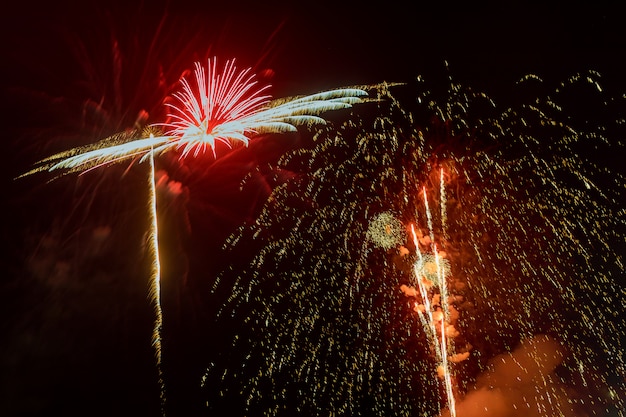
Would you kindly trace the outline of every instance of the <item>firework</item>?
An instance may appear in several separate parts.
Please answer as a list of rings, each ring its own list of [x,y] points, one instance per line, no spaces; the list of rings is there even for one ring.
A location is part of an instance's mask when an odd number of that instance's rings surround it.
[[[217,59],[210,59],[206,69],[199,63],[195,63],[195,84],[184,78],[180,81],[183,90],[174,94],[175,103],[166,103],[171,110],[168,116],[170,121],[151,125],[140,131],[133,131],[115,134],[97,143],[61,152],[40,161],[37,167],[22,176],[42,171],[67,170],[71,172],[88,170],[102,166],[131,159],[138,159],[143,162],[153,153],[159,154],[173,150],[180,151],[180,158],[187,157],[191,152],[195,156],[209,148],[215,153],[216,141],[231,146],[231,142],[240,142],[247,145],[250,137],[273,133],[282,133],[295,130],[298,125],[324,124],[326,120],[318,115],[325,112],[348,108],[361,101],[366,94],[363,90],[355,88],[337,89],[306,96],[272,101],[265,93],[269,86],[260,87],[249,69],[238,71],[233,61],[227,61],[222,71],[217,70]],[[165,131],[160,135],[154,135],[155,131]]]
[[[572,77],[547,96],[503,107],[486,94],[474,92],[451,81],[445,98],[431,95],[420,78],[408,105],[395,97],[396,86],[372,86],[368,92],[380,99],[369,109],[338,127],[323,127],[314,133],[311,145],[282,157],[278,167],[293,174],[275,189],[257,220],[236,232],[226,243],[234,257],[214,285],[215,294],[228,287],[219,318],[234,327],[231,350],[208,368],[203,381],[208,402],[249,415],[392,415],[405,416],[470,415],[472,399],[493,387],[490,407],[499,404],[532,415],[576,415],[578,409],[593,414],[623,416],[625,400],[622,315],[623,291],[619,286],[624,260],[619,248],[624,239],[623,176],[593,161],[589,149],[610,148],[608,136],[621,125],[595,126],[567,118],[567,106],[577,89],[595,88],[597,73]],[[396,235],[391,216],[381,223],[380,213],[401,213],[392,217],[405,225],[414,224],[417,213],[423,213],[415,229],[415,248],[423,248],[422,254],[408,250],[411,233]],[[519,361],[520,386],[513,386],[516,376],[500,376],[499,358],[508,364]],[[453,328],[445,327],[433,310],[446,308]],[[512,397],[516,389],[537,401],[524,403]],[[439,367],[453,380],[441,383],[435,376]],[[420,288],[416,276],[426,276],[433,286]],[[435,334],[450,336],[447,343],[433,343]],[[535,76],[520,80],[522,87],[540,80]],[[380,246],[376,237],[382,237],[394,241]],[[416,306],[424,321],[415,321]],[[524,361],[516,354],[518,345],[524,353]],[[432,197],[423,196],[425,185]],[[608,109],[613,101],[602,99]],[[454,363],[454,375],[446,370]]]
[[[271,101],[266,92],[270,86],[259,87],[250,69],[238,71],[234,61],[227,61],[222,71],[217,69],[217,60],[209,60],[206,70],[199,62],[195,66],[195,83],[183,78],[181,82],[182,90],[174,94],[174,102],[166,104],[170,107],[169,121],[148,126],[141,130],[133,130],[116,134],[94,144],[68,150],[51,156],[39,162],[35,168],[21,176],[26,176],[43,171],[84,172],[127,160],[150,161],[150,202],[149,207],[151,224],[149,248],[153,259],[151,294],[156,309],[153,338],[161,392],[161,405],[163,414],[165,409],[165,384],[162,371],[162,348],[161,333],[163,322],[163,314],[161,304],[160,262],[159,254],[154,156],[173,150],[179,151],[181,158],[196,156],[210,148],[216,157],[215,145],[219,142],[229,146],[236,141],[247,145],[252,137],[268,134],[295,131],[299,125],[325,124],[325,119],[320,116],[324,112],[348,108],[361,101],[367,92],[356,88],[337,89],[306,96]]]

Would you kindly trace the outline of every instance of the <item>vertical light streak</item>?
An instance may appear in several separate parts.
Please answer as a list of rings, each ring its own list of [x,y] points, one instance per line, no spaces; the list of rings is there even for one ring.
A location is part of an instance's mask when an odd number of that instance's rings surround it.
[[[444,171],[442,167],[440,170],[440,203],[441,223],[441,227],[445,235],[447,219],[446,204],[446,198],[444,182]]]
[[[439,255],[436,244],[434,244],[433,248],[437,270],[437,274],[440,287],[440,301],[442,310],[441,325],[440,329],[441,333],[440,343],[441,345],[441,363],[444,373],[444,380],[447,396],[448,406],[451,416],[452,417],[456,417],[455,404],[455,400],[452,385],[450,370],[448,364],[448,356],[446,328],[447,319],[449,315],[447,300],[447,291],[446,278],[442,268]]]
[[[432,220],[432,216],[430,211],[428,202],[427,198],[426,187],[423,187],[423,196],[424,202],[427,218],[427,225],[429,230],[429,234],[431,241],[431,245],[434,241],[434,232]]]
[[[159,254],[156,190],[154,155],[154,149],[151,149],[150,155],[149,196],[150,201],[149,208],[151,221],[149,239],[149,249],[153,259],[151,275],[151,298],[154,303],[156,316],[153,330],[152,341],[155,351],[156,362],[160,392],[161,409],[163,416],[165,413],[165,386],[162,368],[162,353],[161,336],[163,321],[163,316],[161,302],[161,285],[160,281],[161,275],[161,268]]]
[[[442,371],[449,412],[451,417],[456,417],[455,400],[448,360],[448,339],[446,333],[446,326],[448,322],[449,314],[446,276],[435,240],[432,214],[429,207],[426,186],[422,190],[423,201],[425,209],[430,240],[429,244],[433,254],[436,267],[437,283],[439,290],[441,314],[436,316],[439,323],[435,323],[435,320],[428,295],[428,291],[424,284],[422,279],[424,264],[424,258],[421,253],[417,236],[413,224],[410,224],[417,255],[417,260],[414,266],[415,275],[428,319],[437,357],[440,362],[439,367]],[[443,168],[440,172],[440,211],[442,228],[445,224],[445,201],[444,175]],[[437,324],[439,325],[439,340],[437,340]]]
[[[415,278],[417,282],[425,312],[428,317],[428,323],[431,335],[434,341],[436,337],[436,331],[433,319],[431,307],[427,289],[421,276],[420,266],[423,265],[423,257],[419,248],[419,244],[414,225],[411,223],[411,230],[415,247],[418,257],[418,261],[414,265]],[[420,316],[422,316],[422,310],[418,309]]]
[[[445,332],[446,330],[446,316],[444,315],[441,320],[441,325],[440,329],[441,333],[441,366],[444,372],[444,381],[447,397],[448,406],[450,413],[451,417],[456,417],[455,403],[455,399],[452,386],[451,375],[449,368],[448,361],[447,344],[447,340]]]

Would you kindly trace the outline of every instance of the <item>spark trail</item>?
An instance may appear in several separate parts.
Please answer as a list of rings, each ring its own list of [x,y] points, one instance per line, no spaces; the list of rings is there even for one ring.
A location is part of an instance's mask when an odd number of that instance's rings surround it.
[[[625,179],[614,166],[605,165],[594,152],[624,153],[623,145],[614,139],[623,133],[623,97],[610,97],[596,86],[600,75],[591,72],[576,75],[552,88],[534,75],[519,81],[520,94],[504,104],[449,79],[447,92],[432,93],[423,78],[405,86],[384,84],[362,88],[378,99],[345,123],[316,130],[307,146],[281,158],[272,172],[284,170],[290,179],[278,184],[259,217],[230,237],[225,249],[233,255],[214,287],[216,294],[226,293],[219,318],[233,328],[231,349],[205,372],[206,399],[239,415],[355,415],[439,416],[455,410],[458,417],[468,414],[463,395],[480,391],[491,360],[538,335],[548,334],[567,347],[567,354],[555,370],[537,377],[540,385],[529,385],[528,403],[500,397],[499,401],[530,415],[576,415],[580,413],[624,416],[626,388],[624,384],[623,276],[626,213],[623,208]],[[432,354],[433,343],[415,320],[414,302],[404,305],[397,289],[414,281],[415,260],[406,249],[408,233],[397,234],[393,216],[404,226],[415,222],[412,214],[423,210],[424,201],[414,198],[416,189],[441,190],[441,167],[446,174],[445,204],[419,238],[431,238],[431,230],[441,231],[448,264],[454,278],[446,289],[451,315],[458,313],[453,357],[456,407],[451,407],[432,372],[444,359]],[[548,353],[535,349],[529,354],[521,375],[534,375]],[[582,111],[583,118],[572,118],[569,112],[580,113],[574,106],[604,109],[601,121]],[[434,248],[421,256],[437,263]],[[372,244],[375,236],[383,236],[383,245]],[[425,287],[416,292],[427,302]]]
[[[158,374],[158,381],[160,389],[161,413],[165,414],[165,402],[166,398],[164,378],[162,368],[162,342],[161,338],[163,322],[163,313],[161,303],[161,265],[159,253],[158,234],[158,224],[155,171],[154,160],[154,153],[151,151],[149,159],[150,164],[149,179],[149,194],[150,198],[149,213],[151,230],[149,232],[149,248],[153,260],[151,281],[152,285],[150,292],[154,303],[156,316],[154,325],[152,342],[155,350],[156,363]]]

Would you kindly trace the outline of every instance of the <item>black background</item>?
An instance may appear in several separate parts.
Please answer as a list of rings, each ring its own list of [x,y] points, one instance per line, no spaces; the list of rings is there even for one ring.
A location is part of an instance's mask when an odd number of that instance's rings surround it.
[[[50,185],[40,178],[14,179],[34,162],[54,152],[91,141],[132,125],[139,110],[157,108],[159,95],[150,88],[158,64],[172,84],[195,61],[214,55],[250,66],[273,85],[272,94],[277,97],[310,93],[341,86],[389,81],[409,81],[420,75],[439,79],[447,70],[458,80],[497,98],[506,95],[512,84],[530,72],[554,82],[581,71],[594,70],[601,74],[605,89],[618,94],[626,89],[626,26],[617,2],[586,2],[530,4],[522,1],[485,3],[481,2],[357,2],[212,2],[101,2],[82,4],[63,2],[19,2],[3,10],[1,28],[3,179],[1,327],[0,348],[0,415],[13,416],[65,415],[158,415],[158,390],[150,340],[152,319],[145,260],[139,256],[144,230],[141,194],[145,188],[141,173],[130,173],[124,187],[115,180],[123,171],[123,167],[98,180],[78,180],[68,177]],[[262,201],[263,192],[240,200],[229,191],[246,169],[242,168],[228,181],[213,181],[214,192],[223,202],[212,201],[208,212],[220,218],[205,229],[214,235],[215,246]],[[167,302],[178,309],[182,326],[180,343],[173,342],[171,350],[197,358],[193,334],[211,308],[198,312],[186,296],[167,294]],[[84,102],[103,98],[117,126],[84,117]],[[111,44],[116,39],[123,58],[120,97],[111,89],[113,61]],[[111,246],[97,241],[98,229],[113,241],[128,244]],[[174,239],[184,220],[165,233]],[[176,266],[186,262],[177,257],[168,273],[176,276]],[[169,206],[174,220],[177,201],[173,198]],[[86,197],[92,190],[102,191],[100,197]]]

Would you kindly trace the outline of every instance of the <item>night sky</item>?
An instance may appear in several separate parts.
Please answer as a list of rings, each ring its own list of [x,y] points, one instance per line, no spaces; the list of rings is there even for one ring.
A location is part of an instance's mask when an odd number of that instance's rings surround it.
[[[483,3],[407,2],[292,2],[284,7],[280,2],[186,2],[97,1],[93,4],[18,2],[0,17],[3,157],[2,276],[0,280],[0,416],[160,416],[154,353],[150,343],[154,313],[149,296],[149,261],[144,250],[147,229],[145,171],[122,164],[80,177],[69,175],[48,183],[45,174],[15,180],[37,161],[55,152],[92,142],[132,126],[142,110],[157,120],[167,91],[194,62],[213,57],[236,60],[241,67],[252,67],[262,80],[272,84],[271,94],[276,97],[313,93],[331,88],[382,82],[410,82],[420,75],[437,83],[450,76],[497,99],[506,99],[513,83],[531,72],[553,83],[579,72],[593,70],[601,74],[606,91],[626,92],[626,26],[616,4],[606,2],[530,5],[523,1]],[[219,338],[237,331],[216,328],[212,320],[222,293],[207,301],[203,293],[228,257],[218,251],[231,232],[257,214],[272,188],[266,182],[239,190],[239,183],[258,165],[276,160],[284,152],[298,145],[299,138],[267,142],[238,150],[200,169],[201,161],[181,166],[167,158],[160,162],[172,181],[162,195],[164,307],[170,327],[165,332],[164,359],[167,384],[171,384],[169,417],[205,415],[196,379],[229,343]],[[177,181],[188,190],[179,193]]]

